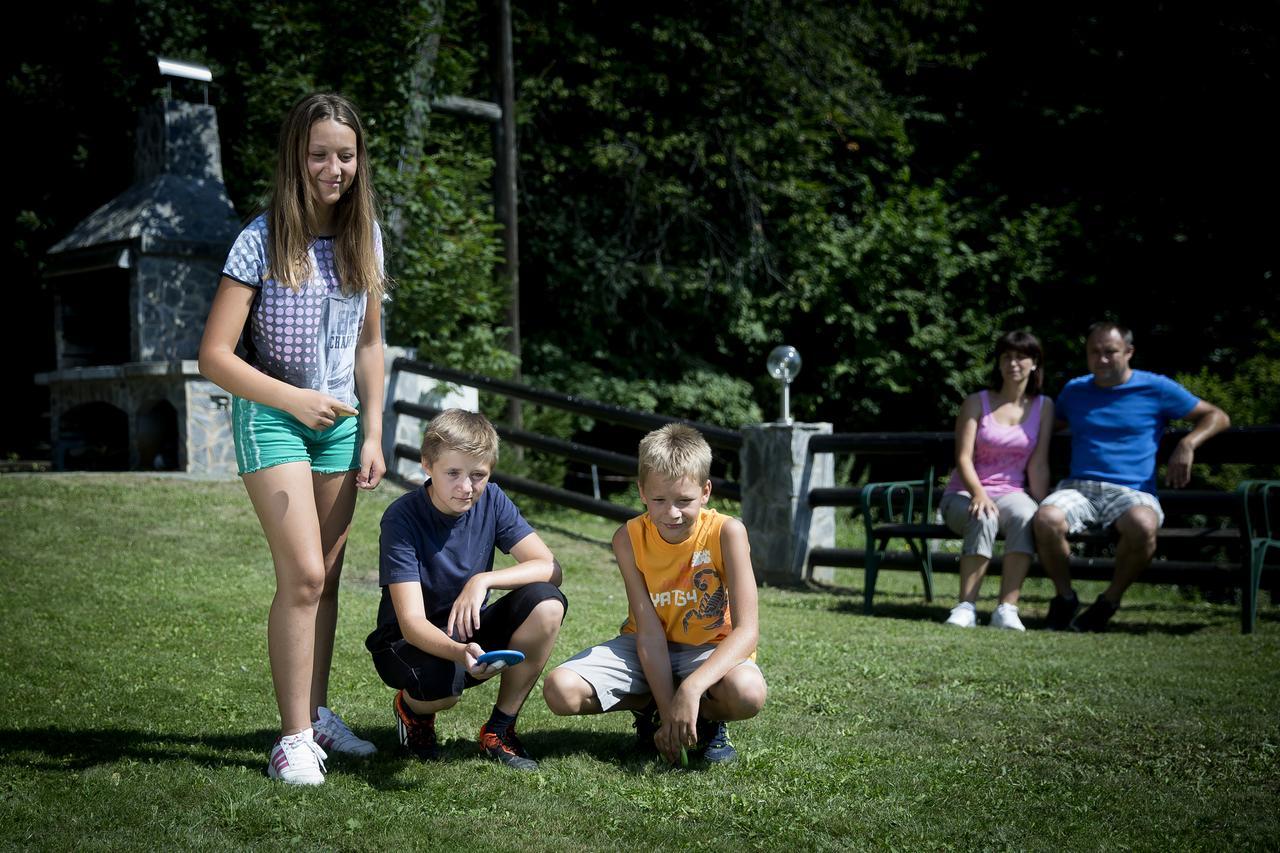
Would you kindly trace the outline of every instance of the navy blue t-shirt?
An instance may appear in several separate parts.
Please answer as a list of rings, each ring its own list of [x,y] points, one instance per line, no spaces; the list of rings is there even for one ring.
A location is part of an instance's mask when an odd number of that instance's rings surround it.
[[[381,520],[380,553],[380,582],[383,592],[378,614],[378,627],[397,624],[388,584],[417,581],[421,583],[426,613],[429,620],[443,630],[453,604],[466,582],[477,573],[492,570],[495,546],[506,553],[533,531],[514,504],[496,484],[489,483],[480,497],[468,511],[456,517],[443,514],[432,504],[425,485],[400,497],[387,508]]]

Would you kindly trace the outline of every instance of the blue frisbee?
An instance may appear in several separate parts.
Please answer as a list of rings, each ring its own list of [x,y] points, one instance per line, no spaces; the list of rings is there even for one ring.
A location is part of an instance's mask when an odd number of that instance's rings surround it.
[[[524,653],[518,650],[506,649],[486,652],[477,658],[477,664],[488,664],[497,668],[519,664],[525,657]]]

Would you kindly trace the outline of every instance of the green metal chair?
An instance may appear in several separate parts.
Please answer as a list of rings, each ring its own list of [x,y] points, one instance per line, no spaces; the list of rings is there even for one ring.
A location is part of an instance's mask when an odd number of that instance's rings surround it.
[[[1248,575],[1242,580],[1242,633],[1252,633],[1256,625],[1258,596],[1261,582],[1261,577],[1269,549],[1280,551],[1280,481],[1243,481],[1236,490],[1241,502],[1242,532],[1244,536],[1242,563],[1248,562]]]
[[[920,523],[930,523],[933,519],[934,468],[930,467],[924,480],[869,483],[861,489],[860,500],[866,540],[864,571],[864,614],[871,615],[873,611],[873,601],[881,556],[892,536],[878,535],[874,531],[877,523],[904,524],[916,524],[915,507],[915,490],[922,487],[924,496],[924,508]],[[902,537],[919,562],[926,601],[933,602],[933,587],[932,556],[929,542],[924,538]],[[873,509],[878,509],[879,523],[873,517]]]

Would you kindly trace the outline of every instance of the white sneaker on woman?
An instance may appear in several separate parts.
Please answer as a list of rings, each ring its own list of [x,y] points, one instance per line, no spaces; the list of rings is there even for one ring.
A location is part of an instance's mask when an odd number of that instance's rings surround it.
[[[974,604],[967,602],[962,602],[951,610],[945,624],[961,627],[970,628],[975,627],[977,623],[976,612]]]
[[[312,728],[292,735],[283,736],[275,743],[271,752],[267,770],[270,778],[280,780],[288,784],[299,785],[319,785],[323,783],[325,770],[324,761],[327,756],[323,749],[314,741]]]
[[[374,744],[355,735],[340,717],[324,706],[319,706],[318,711],[318,720],[313,722],[314,740],[324,749],[330,752],[365,757],[375,754],[377,750]]]
[[[1002,603],[997,608],[990,620],[990,627],[1022,631],[1026,630],[1019,617],[1018,609],[1014,604]]]

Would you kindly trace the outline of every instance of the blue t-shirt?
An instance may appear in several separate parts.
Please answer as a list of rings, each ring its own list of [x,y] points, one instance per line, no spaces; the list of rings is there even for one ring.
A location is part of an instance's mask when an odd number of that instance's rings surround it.
[[[443,630],[453,604],[467,581],[477,573],[492,570],[495,546],[506,553],[533,531],[516,506],[495,483],[489,483],[480,497],[468,511],[456,517],[443,514],[432,504],[425,485],[400,497],[387,508],[381,520],[379,580],[383,590],[378,616],[378,627],[393,625],[397,622],[388,584],[419,581],[422,587],[427,618]]]
[[[1175,381],[1158,374],[1134,369],[1128,383],[1110,387],[1097,386],[1091,374],[1076,378],[1067,383],[1057,399],[1057,416],[1069,423],[1072,446],[1070,478],[1108,482],[1151,493],[1155,493],[1156,455],[1160,439],[1168,421],[1187,416],[1200,400]]]

